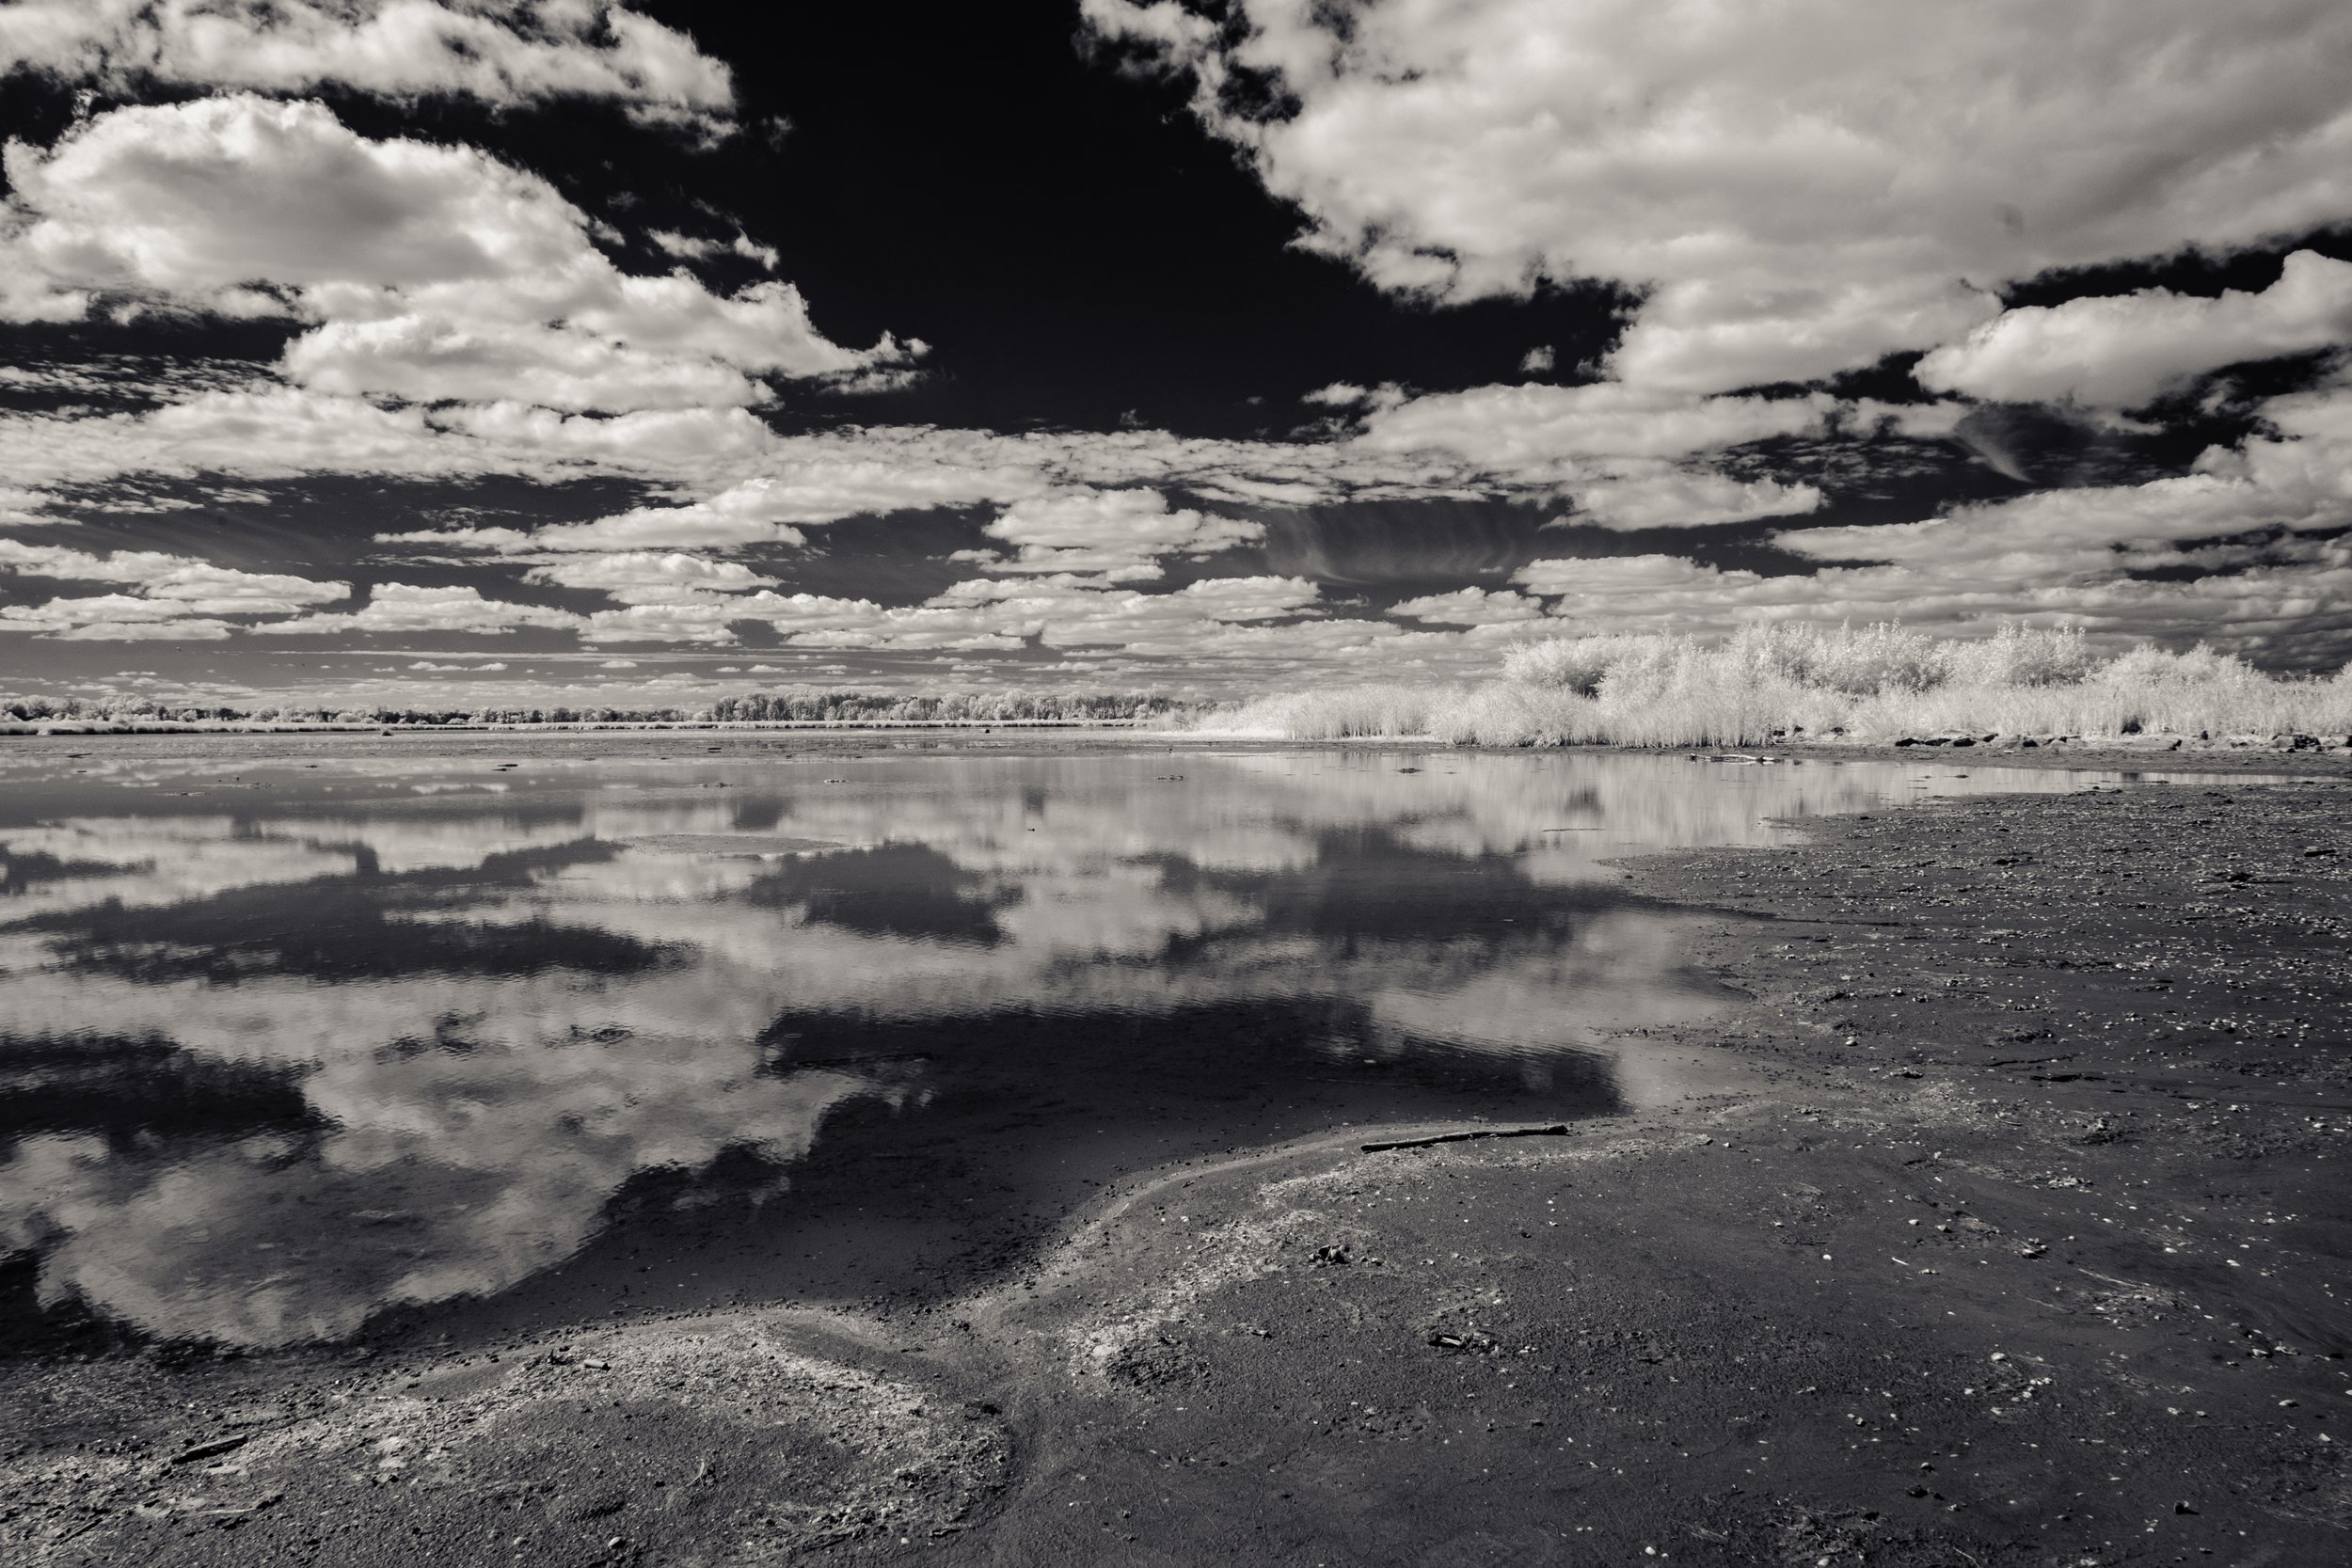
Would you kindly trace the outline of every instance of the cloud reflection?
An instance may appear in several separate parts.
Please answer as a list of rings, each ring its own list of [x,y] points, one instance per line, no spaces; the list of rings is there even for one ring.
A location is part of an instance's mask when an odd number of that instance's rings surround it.
[[[1268,1102],[1340,1063],[1410,1065],[1460,1105],[1596,1105],[1616,1091],[1589,1053],[1614,1030],[1693,1017],[1721,1000],[1681,963],[1679,918],[1621,895],[1610,859],[1647,847],[1761,841],[1766,816],[1868,805],[1910,786],[1903,768],[1723,769],[1663,759],[1442,756],[1407,774],[1396,754],[1291,756],[1121,756],[537,767],[495,778],[455,761],[312,769],[94,768],[71,816],[41,816],[31,784],[0,782],[0,843],[12,863],[76,870],[0,882],[0,1083],[21,1089],[0,1127],[0,1250],[38,1252],[43,1302],[76,1302],[155,1334],[265,1347],[348,1336],[382,1308],[497,1293],[576,1254],[648,1180],[680,1201],[709,1195],[716,1166],[755,1173],[733,1188],[779,1201],[845,1107],[938,1119],[958,1093],[1082,1105],[1094,1128],[1140,1094]]]

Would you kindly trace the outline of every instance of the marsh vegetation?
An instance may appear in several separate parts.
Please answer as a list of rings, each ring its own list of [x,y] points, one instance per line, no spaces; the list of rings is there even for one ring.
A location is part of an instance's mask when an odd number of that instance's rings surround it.
[[[2181,653],[2143,645],[2113,656],[2094,650],[2080,631],[2007,626],[1985,639],[1943,639],[1883,623],[1861,628],[1787,625],[1746,628],[1721,641],[1658,633],[1576,636],[1527,642],[1505,657],[1499,678],[1482,684],[1312,690],[1263,699],[1208,717],[1202,727],[1304,740],[1401,736],[1478,745],[1758,746],[1776,741],[1876,741],[1950,735],[2106,738],[2144,735],[2217,737],[2309,736],[2341,743],[2352,729],[2352,667],[2328,676],[2276,675],[2201,645]]]

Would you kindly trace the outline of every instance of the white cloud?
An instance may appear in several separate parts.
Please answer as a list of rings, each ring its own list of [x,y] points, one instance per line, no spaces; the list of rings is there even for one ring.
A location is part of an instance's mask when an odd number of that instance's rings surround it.
[[[34,545],[16,540],[0,538],[0,568],[27,575],[62,579],[138,583],[151,580],[192,562],[192,558],[150,551],[120,551],[103,555],[63,546]]]
[[[2225,365],[2352,344],[2352,263],[2300,250],[2286,257],[2280,279],[2261,292],[2229,291],[2210,299],[2153,288],[2123,295],[2080,297],[2054,307],[2026,307],[2006,311],[1964,339],[1930,353],[1914,372],[1922,386],[1992,401],[2068,402],[2116,409],[2137,407],[2195,376]]]
[[[1432,594],[1406,600],[1390,608],[1390,615],[1433,623],[1464,626],[1503,625],[1539,618],[1544,613],[1540,602],[1512,590],[1488,590],[1469,586],[1450,593]]]
[[[1836,286],[1779,279],[1744,284],[1735,277],[1689,279],[1665,284],[1649,295],[1607,360],[1617,376],[1642,386],[1701,392],[1779,382],[1808,382],[1900,352],[1946,341],[1994,316],[2000,307],[1992,293],[1933,275]],[[1802,261],[1791,256],[1787,263],[1801,274]]]
[[[1129,578],[1158,577],[1157,557],[1174,554],[1200,556],[1260,540],[1263,535],[1263,525],[1184,509],[1169,511],[1164,495],[1150,489],[1110,490],[1074,489],[1016,502],[982,531],[1018,548],[1012,560],[990,562],[989,570],[1018,573],[1080,572]]]
[[[222,640],[232,630],[228,623],[196,614],[192,606],[129,594],[110,594],[54,598],[41,605],[0,608],[0,630],[25,630],[63,641]]]
[[[574,588],[600,590],[620,602],[631,605],[700,603],[712,594],[737,593],[774,585],[775,579],[759,575],[739,562],[714,561],[679,552],[633,551],[614,553],[536,567],[525,575],[528,580]]]
[[[728,248],[723,242],[665,230],[656,230],[647,231],[647,237],[666,254],[687,260],[706,260],[715,255],[724,253]]]
[[[1325,441],[1229,441],[1178,436],[1159,430],[1011,435],[924,426],[861,426],[784,437],[742,407],[649,408],[612,417],[566,413],[511,401],[402,409],[309,388],[261,384],[202,392],[147,413],[0,413],[0,469],[20,484],[102,486],[133,475],[264,479],[335,472],[442,478],[499,473],[551,482],[597,473],[641,479],[694,499],[527,531],[503,527],[396,531],[386,542],[514,553],[723,548],[804,542],[800,526],[903,510],[1023,503],[1060,490],[1148,488],[1240,506],[1310,506],[1357,499],[1559,496],[1563,485],[1652,471],[1658,463],[1774,435],[1813,434],[1844,412],[1957,415],[1955,404],[1897,412],[1891,404],[1838,404],[1826,398],[1697,398],[1615,386],[1490,388],[1414,399],[1377,400],[1356,436]]]
[[[294,380],[326,393],[383,395],[419,402],[507,400],[569,410],[700,408],[768,400],[762,377],[841,377],[902,365],[922,350],[886,336],[870,351],[848,351],[821,337],[792,285],[769,278],[722,297],[681,270],[662,277],[623,275],[591,240],[589,220],[543,180],[469,148],[359,137],[319,104],[237,97],[114,110],[75,128],[47,151],[10,142],[6,164],[15,192],[0,218],[0,255],[18,280],[5,303],[24,319],[71,319],[103,293],[238,316],[288,314],[315,324],[288,346],[282,369]]]
[[[965,580],[917,606],[885,607],[869,600],[760,591],[598,610],[588,617],[581,636],[586,642],[677,641],[727,646],[740,622],[765,622],[795,647],[910,652],[1014,651],[1034,641],[1049,647],[1106,647],[1141,655],[1217,661],[1220,638],[1241,626],[1317,615],[1318,589],[1306,579],[1264,577],[1201,580],[1171,593],[1148,593],[1115,586],[1100,576],[1058,575],[1035,578]],[[1312,634],[1326,642],[1378,641],[1396,629],[1384,624],[1356,621],[1350,632]]]
[[[737,641],[732,623],[755,618],[739,599],[696,595],[674,599],[634,603],[622,610],[593,611],[581,628],[581,640],[590,645],[629,641],[675,642],[709,645],[730,645]]]
[[[282,103],[241,95],[180,103],[120,108],[82,122],[47,150],[10,141],[6,153],[19,233],[13,260],[68,284],[159,293],[199,303],[255,281],[294,287],[351,281],[394,288],[483,282],[567,271],[585,249],[584,218],[546,182],[469,148],[361,138],[316,103]]]
[[[350,596],[348,583],[318,581],[288,574],[254,573],[215,565],[194,558],[151,551],[118,551],[105,555],[0,538],[0,570],[51,579],[129,584],[135,594],[56,598],[41,606],[0,610],[0,629],[40,630],[73,639],[165,636],[168,633],[140,629],[159,622],[202,619],[209,629],[188,634],[214,640],[229,633],[220,616],[289,614]]]
[[[727,547],[806,542],[795,523],[820,524],[857,515],[1019,499],[1044,493],[1050,482],[1036,469],[995,461],[970,465],[925,451],[892,432],[872,432],[873,442],[809,440],[779,445],[774,473],[742,481],[704,500],[674,507],[641,507],[581,524],[553,525],[513,539],[492,538],[482,542],[507,550],[609,550],[632,548]],[[464,542],[460,533],[396,535],[397,539]]]
[[[1168,0],[1082,0],[1089,24],[1198,71],[1197,113],[1245,150],[1269,190],[1306,211],[1311,248],[1350,259],[1380,286],[1456,300],[1524,292],[1539,279],[1610,278],[1650,291],[1613,362],[1624,378],[1696,391],[1816,377],[1899,350],[1934,348],[1994,313],[1984,289],[2050,269],[2258,243],[2352,217],[2352,116],[2341,88],[2352,70],[2352,13],[2331,0],[1800,0],[1693,10],[1640,0],[1487,0],[1339,8],[1300,0],[1235,0],[1222,27]],[[1217,88],[1243,71],[1269,76],[1298,112],[1263,120],[1220,104]]]
[[[690,38],[619,5],[587,0],[16,0],[0,12],[0,71],[30,70],[121,91],[149,80],[180,86],[302,94],[330,86],[383,96],[464,95],[504,106],[559,97],[600,98],[624,103],[644,119],[691,120],[718,130],[733,105],[728,68],[698,51]]]
[[[1945,515],[1914,523],[1814,529],[1776,535],[1780,547],[1813,560],[1884,562],[1982,587],[2105,581],[2127,571],[2188,563],[2181,546],[2238,536],[2315,532],[2352,526],[2352,388],[2337,388],[2270,401],[2262,410],[2279,436],[2252,437],[2236,449],[2208,449],[2191,473],[2132,485],[2057,489],[1955,510]]]
[[[36,482],[100,485],[129,475],[195,478],[215,475],[260,480],[319,474],[370,474],[413,479],[509,474],[544,482],[604,473],[674,483],[711,483],[756,467],[778,448],[768,426],[741,408],[648,410],[613,417],[570,416],[509,402],[437,409],[385,408],[361,399],[260,383],[235,391],[208,391],[143,414],[0,413],[0,470]],[[469,536],[424,533],[416,538],[463,541]]]
[[[982,612],[1001,618],[1002,630],[1032,636],[1053,647],[1111,646],[1136,652],[1186,652],[1213,657],[1206,635],[1232,625],[1318,614],[1319,588],[1305,578],[1263,577],[1202,579],[1168,594],[1104,587],[1100,579],[1062,576],[1025,581],[969,581],[952,586],[926,608]]]
[[[656,230],[648,231],[647,237],[665,253],[684,259],[706,260],[723,254],[732,254],[756,262],[771,273],[781,261],[780,253],[772,247],[751,240],[748,235],[739,230],[730,242]]]
[[[1785,575],[1724,569],[1676,556],[1536,560],[1513,579],[1580,629],[1717,631],[1756,620],[1898,620],[1924,629],[1970,629],[2004,617],[2078,624],[2117,636],[2202,639],[2251,652],[2299,657],[2338,645],[2352,618],[2352,548],[2330,534],[2352,525],[2352,388],[2335,388],[2272,401],[2263,411],[2279,435],[2204,453],[2195,472],[2139,484],[2053,490],[1967,507],[1921,522],[1801,530],[1775,535],[1776,545],[1820,566]]]
[[[1668,468],[1651,473],[1636,473],[1568,487],[1565,493],[1577,502],[1578,513],[1570,521],[1616,530],[1700,526],[1813,512],[1822,503],[1823,494],[1810,483],[1788,483],[1769,479],[1743,481],[1714,472]]]
[[[1850,431],[1888,434],[1915,440],[1950,438],[1971,409],[1965,402],[1947,399],[1926,404],[1890,404],[1864,397],[1843,406],[1839,414],[1839,426]]]
[[[52,494],[39,490],[0,484],[0,522],[54,525],[70,521],[46,511],[56,499]],[[0,380],[12,379],[6,372],[14,367],[0,367]]]
[[[316,605],[348,598],[350,586],[341,581],[321,582],[288,574],[252,573],[194,562],[145,581],[142,593],[151,601],[167,602],[183,607],[185,612],[208,615],[289,613]]]
[[[796,646],[818,648],[973,651],[1018,649],[1042,627],[1040,619],[988,600],[968,604],[953,589],[923,606],[886,609],[869,601],[838,599],[803,594],[746,595],[766,621]],[[996,585],[975,583],[959,586],[984,589]]]
[[[91,483],[127,473],[188,478],[209,473],[258,479],[293,477],[311,473],[376,473],[437,477],[522,467],[523,453],[492,453],[486,443],[448,436],[417,409],[385,410],[360,400],[328,397],[294,388],[262,386],[250,390],[209,392],[142,414],[0,414],[0,469],[44,480]],[[550,473],[561,466],[540,456],[530,467]]]
[[[584,618],[560,610],[485,599],[474,586],[423,586],[384,582],[373,589],[369,604],[357,611],[308,615],[294,620],[257,624],[255,632],[310,635],[351,633],[505,633],[523,626],[572,629],[585,625]]]
[[[1570,387],[1544,385],[1493,386],[1421,397],[1372,413],[1349,449],[1386,454],[1435,452],[1454,456],[1470,473],[1516,486],[1551,490],[1580,479],[1611,477],[1630,463],[1640,467],[1770,437],[1819,433],[1838,405],[1823,393],[1792,398],[1702,397],[1611,382]]]
[[[382,321],[327,323],[290,344],[284,365],[292,379],[327,393],[383,396],[418,402],[516,400],[563,409],[724,406],[764,403],[767,390],[738,369],[710,358],[645,355],[624,341],[536,323],[459,322],[447,318],[405,314]]]

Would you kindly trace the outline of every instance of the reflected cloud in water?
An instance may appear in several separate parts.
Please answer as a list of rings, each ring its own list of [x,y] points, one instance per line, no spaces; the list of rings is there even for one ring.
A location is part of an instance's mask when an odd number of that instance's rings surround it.
[[[1681,916],[1626,896],[1611,859],[1654,847],[1762,842],[1768,817],[1865,807],[1909,792],[1916,768],[1707,768],[1662,757],[1432,755],[1263,754],[1134,756],[568,762],[169,765],[124,754],[64,780],[12,759],[0,775],[0,1246],[36,1259],[41,1304],[91,1310],[152,1334],[261,1347],[347,1337],[382,1310],[508,1291],[576,1257],[628,1212],[755,1204],[773,1225],[836,1223],[849,1195],[869,1227],[907,1227],[909,1270],[929,1271],[981,1212],[945,1210],[942,1182],[1018,1200],[1041,1148],[1104,1143],[1150,1160],[1354,1120],[1434,1115],[1554,1117],[1611,1110],[1645,1079],[1616,1032],[1700,1017],[1723,999],[1680,958]],[[2073,787],[2046,773],[2001,783]]]

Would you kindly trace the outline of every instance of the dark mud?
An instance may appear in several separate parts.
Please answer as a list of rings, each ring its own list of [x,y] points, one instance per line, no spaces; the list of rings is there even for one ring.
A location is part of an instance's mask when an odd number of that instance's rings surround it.
[[[1640,891],[1709,911],[1701,957],[1754,1005],[1654,1045],[1709,1055],[1724,1092],[1538,1136],[1362,1150],[1463,1130],[1438,1123],[1328,1134],[1122,1180],[1052,1243],[980,1295],[879,1299],[851,1313],[717,1309],[442,1344],[424,1330],[360,1351],[249,1359],[128,1354],[61,1341],[0,1370],[0,1555],[24,1563],[712,1564],[772,1562],[1516,1564],[1651,1562],[1915,1565],[2337,1562],[2352,1548],[2352,1319],[2344,1307],[2352,1252],[2352,790],[2340,761],[2296,758],[2313,776],[2296,784],[1963,800],[1810,826],[1799,844],[1635,863]]]

